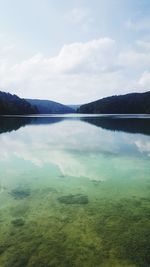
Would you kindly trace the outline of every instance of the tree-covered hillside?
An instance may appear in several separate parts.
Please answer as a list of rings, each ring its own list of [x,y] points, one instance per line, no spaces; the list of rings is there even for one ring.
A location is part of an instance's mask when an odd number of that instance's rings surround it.
[[[149,114],[150,112],[150,90],[149,92],[143,93],[133,93],[124,95],[107,97],[87,104],[82,105],[78,110],[78,113],[85,113],[90,114],[88,113],[97,114]]]
[[[1,92],[0,90],[0,115],[16,115],[33,114],[38,113],[38,111],[36,107],[32,105],[28,102],[25,100],[20,98],[16,95],[13,95],[9,93]]]
[[[52,101],[48,100],[32,99],[26,99],[29,103],[36,106],[38,110],[39,113],[42,114],[61,114],[70,113],[74,113],[75,111],[74,109],[70,107],[57,102]]]

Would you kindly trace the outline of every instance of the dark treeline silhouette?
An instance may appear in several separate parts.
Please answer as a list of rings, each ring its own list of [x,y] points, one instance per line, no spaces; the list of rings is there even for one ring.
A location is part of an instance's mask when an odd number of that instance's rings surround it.
[[[87,104],[82,105],[78,110],[78,113],[91,114],[150,114],[150,92],[145,92],[147,93],[135,93],[117,96],[113,96],[104,98]]]
[[[16,115],[21,114],[19,115],[28,114],[33,114],[38,113],[38,111],[36,107],[31,105],[30,103],[25,100],[20,98],[16,95],[13,95],[9,93],[1,92],[0,90],[0,115]]]

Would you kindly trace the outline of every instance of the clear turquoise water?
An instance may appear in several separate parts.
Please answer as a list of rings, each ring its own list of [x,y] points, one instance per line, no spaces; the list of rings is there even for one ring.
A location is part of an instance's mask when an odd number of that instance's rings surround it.
[[[129,116],[124,117],[112,116],[107,117],[73,116],[50,116],[37,118],[31,117],[22,117],[0,118],[0,267],[22,267],[26,266],[59,267],[120,267],[133,266],[146,267],[150,266],[149,252],[150,246],[150,156],[150,118]]]

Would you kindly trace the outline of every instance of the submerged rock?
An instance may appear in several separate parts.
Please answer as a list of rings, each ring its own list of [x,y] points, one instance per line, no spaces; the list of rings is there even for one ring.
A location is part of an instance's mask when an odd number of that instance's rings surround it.
[[[11,196],[15,199],[22,199],[28,197],[30,194],[30,190],[28,189],[13,189],[10,193]]]
[[[60,203],[67,204],[88,204],[89,200],[88,201],[88,196],[80,194],[72,195],[71,193],[70,195],[62,196],[58,198],[58,200]]]
[[[21,218],[17,218],[19,219],[12,220],[11,222],[15,227],[19,227],[24,225],[25,223],[25,221]]]

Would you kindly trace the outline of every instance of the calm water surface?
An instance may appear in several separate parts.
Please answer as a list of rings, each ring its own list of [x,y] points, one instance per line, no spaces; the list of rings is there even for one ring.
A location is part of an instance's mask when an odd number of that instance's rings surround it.
[[[10,117],[0,118],[0,267],[99,267],[150,267],[149,251],[150,247],[150,148],[150,118],[141,116],[136,117],[132,116],[48,116],[44,117]]]

